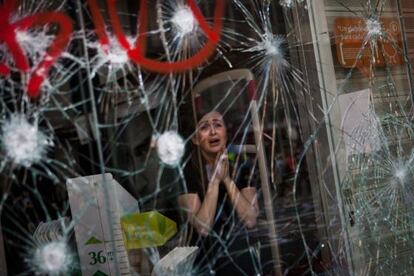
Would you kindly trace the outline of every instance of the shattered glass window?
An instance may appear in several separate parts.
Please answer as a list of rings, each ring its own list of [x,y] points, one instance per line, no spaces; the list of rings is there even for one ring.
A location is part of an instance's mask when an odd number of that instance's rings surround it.
[[[80,0],[68,1],[2,0],[0,4],[0,216],[0,275],[211,275],[413,275],[414,226],[413,151],[412,61],[414,50],[414,3],[408,0],[153,0]]]

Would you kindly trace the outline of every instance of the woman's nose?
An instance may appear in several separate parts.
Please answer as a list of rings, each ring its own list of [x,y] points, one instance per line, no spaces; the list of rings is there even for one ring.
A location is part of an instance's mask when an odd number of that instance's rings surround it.
[[[211,127],[210,125],[210,133],[212,134],[216,134],[216,130],[213,124]]]

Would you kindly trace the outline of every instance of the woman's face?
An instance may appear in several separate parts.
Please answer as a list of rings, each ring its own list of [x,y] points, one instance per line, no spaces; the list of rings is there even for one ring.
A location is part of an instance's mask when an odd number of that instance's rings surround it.
[[[203,116],[199,121],[197,127],[197,134],[192,141],[201,148],[200,149],[206,153],[215,156],[219,152],[225,149],[227,141],[227,130],[223,120],[222,116],[219,112],[213,111]]]

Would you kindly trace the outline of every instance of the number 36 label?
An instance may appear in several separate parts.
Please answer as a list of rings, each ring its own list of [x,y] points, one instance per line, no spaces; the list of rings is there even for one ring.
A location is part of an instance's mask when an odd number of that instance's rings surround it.
[[[91,265],[102,264],[106,263],[107,259],[112,260],[112,252],[108,252],[108,254],[105,254],[102,250],[97,252],[92,251],[87,254],[90,256],[90,260],[89,264]]]

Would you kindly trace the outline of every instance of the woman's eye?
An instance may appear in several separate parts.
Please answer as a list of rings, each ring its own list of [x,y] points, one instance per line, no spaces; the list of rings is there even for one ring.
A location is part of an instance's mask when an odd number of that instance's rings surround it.
[[[222,127],[222,124],[221,123],[217,123],[214,125],[215,127],[216,128]]]
[[[200,128],[200,130],[207,130],[208,129],[208,125],[201,125]]]

